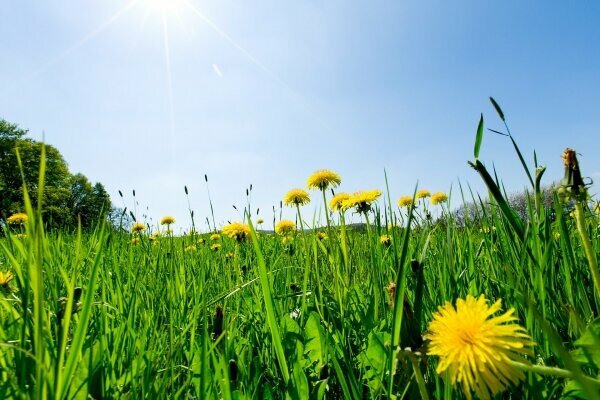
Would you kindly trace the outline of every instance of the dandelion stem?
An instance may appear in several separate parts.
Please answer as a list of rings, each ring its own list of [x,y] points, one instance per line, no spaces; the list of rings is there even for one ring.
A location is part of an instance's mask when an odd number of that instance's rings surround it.
[[[584,209],[581,201],[576,201],[575,205],[576,215],[575,214],[577,228],[579,232],[584,250],[589,263],[590,268],[596,291],[597,296],[600,297],[600,273],[598,269],[597,261],[594,249],[588,234],[586,227]]]
[[[568,379],[578,379],[572,371],[567,370],[556,367],[552,367],[532,364],[530,365],[514,361],[509,362],[515,367],[525,372],[530,372],[546,376],[550,376]],[[584,375],[579,377],[579,379],[587,383],[595,386],[600,388],[600,380]]]

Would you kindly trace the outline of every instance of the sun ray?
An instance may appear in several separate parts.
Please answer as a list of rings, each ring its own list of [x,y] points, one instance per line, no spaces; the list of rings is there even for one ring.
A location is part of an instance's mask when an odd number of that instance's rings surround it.
[[[167,96],[169,111],[169,132],[171,168],[174,169],[175,152],[174,135],[174,102],[172,78],[171,67],[171,60],[168,29],[166,16],[163,13],[162,18],[164,45],[165,64],[166,72]]]

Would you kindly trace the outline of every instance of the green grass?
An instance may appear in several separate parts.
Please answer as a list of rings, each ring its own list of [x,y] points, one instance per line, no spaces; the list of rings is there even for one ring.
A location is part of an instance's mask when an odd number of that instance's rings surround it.
[[[41,208],[26,204],[30,219],[26,227],[6,227],[7,237],[0,239],[0,271],[11,271],[15,279],[0,288],[0,398],[74,399],[95,398],[217,398],[230,399],[381,398],[465,398],[464,394],[436,373],[437,359],[427,356],[423,336],[438,306],[471,295],[503,300],[503,309],[514,308],[520,324],[525,327],[535,343],[524,381],[508,387],[498,398],[530,399],[547,398],[600,398],[598,375],[600,363],[600,325],[594,320],[600,310],[588,259],[600,253],[599,217],[586,207],[578,220],[570,217],[556,195],[553,208],[536,202],[534,185],[527,220],[521,220],[506,201],[500,184],[477,158],[473,164],[489,188],[491,208],[480,202],[478,219],[461,225],[450,211],[452,205],[432,206],[419,201],[413,213],[391,206],[389,197],[369,213],[369,230],[347,228],[339,214],[331,214],[331,226],[321,228],[330,238],[320,242],[315,231],[298,231],[292,244],[285,245],[274,235],[252,231],[251,239],[240,242],[224,237],[218,240],[222,248],[212,251],[208,233],[180,237],[164,236],[152,242],[143,233],[137,246],[131,244],[132,235],[117,232],[100,222],[93,232],[44,232],[39,216]],[[477,133],[475,156],[479,155],[483,132],[483,118]],[[382,233],[392,237],[389,247],[378,242]],[[435,208],[440,218],[427,219],[424,212]],[[582,241],[582,229],[590,242]],[[396,284],[391,297],[389,283]]]

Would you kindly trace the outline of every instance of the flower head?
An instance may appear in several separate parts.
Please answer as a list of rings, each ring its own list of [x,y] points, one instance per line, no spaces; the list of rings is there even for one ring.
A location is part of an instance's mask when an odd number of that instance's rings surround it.
[[[381,192],[378,190],[372,190],[368,191],[362,191],[356,192],[352,195],[346,200],[342,204],[342,208],[350,208],[355,207],[357,212],[361,213],[369,211],[371,208],[371,204],[377,200],[381,196]]]
[[[11,292],[12,290],[10,286],[10,282],[13,280],[14,276],[10,271],[0,271],[0,291],[7,292]]]
[[[24,213],[16,213],[7,218],[7,223],[10,225],[22,225],[28,222],[28,215]]]
[[[432,205],[437,205],[443,203],[444,203],[448,200],[448,196],[445,193],[441,192],[437,192],[432,195],[430,200]]]
[[[411,207],[413,204],[413,200],[412,196],[403,196],[399,198],[398,202],[398,206],[403,207]]]
[[[256,222],[257,225],[263,224],[264,223],[264,219],[260,218],[258,218]]]
[[[193,252],[197,250],[197,247],[196,246],[192,244],[193,245],[189,245],[184,248],[184,251],[187,252]]]
[[[218,251],[220,249],[221,245],[220,243],[216,243],[212,244],[210,248],[214,251]]]
[[[289,220],[282,220],[276,225],[275,230],[275,232],[280,235],[285,236],[286,236],[295,231],[296,227],[295,223],[293,221]]]
[[[320,230],[317,234],[317,238],[319,241],[323,241],[328,239],[328,237],[326,233],[321,231]]]
[[[163,225],[167,225],[167,226],[175,223],[175,218],[171,216],[166,216],[162,218],[160,222],[162,226]]]
[[[293,189],[288,191],[284,197],[283,201],[285,205],[290,206],[299,206],[307,204],[311,201],[308,193],[302,189]]]
[[[222,233],[240,242],[244,240],[250,236],[250,229],[248,225],[240,222],[234,222],[222,228]]]
[[[348,200],[350,198],[350,194],[346,193],[339,193],[332,198],[329,203],[329,206],[332,211],[344,211],[345,209],[343,206],[344,202]]]
[[[430,340],[428,354],[439,356],[440,360],[437,369],[438,374],[448,373],[452,384],[460,383],[466,396],[470,399],[472,390],[482,399],[488,399],[505,388],[510,382],[515,383],[524,378],[523,372],[513,366],[512,361],[523,361],[523,355],[528,355],[532,353],[526,346],[533,344],[525,329],[516,323],[515,310],[511,309],[502,315],[491,317],[501,309],[501,300],[496,301],[491,307],[483,295],[477,299],[470,295],[465,299],[457,299],[455,308],[449,302],[438,309],[429,325],[425,338]]]
[[[282,236],[281,240],[282,244],[287,245],[292,243],[293,242],[293,238],[290,236]]]
[[[417,191],[416,196],[416,198],[421,199],[426,198],[431,196],[431,194],[428,190],[424,189]]]
[[[392,238],[389,236],[385,234],[384,234],[380,236],[380,242],[382,246],[388,247],[390,246],[392,242]]]
[[[336,173],[330,170],[323,169],[316,171],[308,178],[307,183],[308,188],[323,191],[330,187],[337,187],[341,182],[341,177]]]
[[[143,223],[137,222],[133,224],[131,230],[134,233],[139,233],[145,230],[146,228],[146,227]]]
[[[216,241],[220,239],[221,237],[221,235],[217,233],[215,233],[211,235],[210,238],[211,241]]]

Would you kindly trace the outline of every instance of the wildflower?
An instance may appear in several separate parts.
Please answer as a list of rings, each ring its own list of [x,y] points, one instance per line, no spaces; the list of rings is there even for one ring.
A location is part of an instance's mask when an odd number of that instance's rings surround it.
[[[234,255],[234,253],[232,252],[230,252],[226,254],[225,257],[226,260],[230,260],[233,259]]]
[[[386,247],[388,247],[390,246],[392,242],[392,238],[389,236],[385,234],[384,234],[380,236],[380,244]]]
[[[211,235],[210,238],[211,241],[216,241],[220,239],[221,238],[220,234],[216,233],[215,233]]]
[[[292,206],[299,206],[307,204],[311,201],[308,193],[301,189],[293,189],[288,191],[284,197],[283,201],[285,205]]]
[[[391,282],[384,288],[387,290],[388,294],[389,304],[390,308],[394,308],[395,297],[396,289],[396,284],[395,282]]]
[[[404,197],[400,197],[398,201],[398,206],[403,207],[411,207],[413,204],[413,198],[410,196],[402,196]]]
[[[28,218],[27,214],[23,213],[16,213],[7,218],[7,223],[10,225],[22,225],[28,222]]]
[[[10,282],[13,280],[14,276],[10,271],[0,271],[0,291],[7,292],[11,292],[12,290],[10,286]]]
[[[328,238],[325,232],[321,232],[321,231],[317,233],[317,238],[319,241],[323,241],[328,239]]]
[[[213,243],[215,244],[211,245],[211,250],[216,251],[220,250],[221,244],[217,243]]]
[[[192,244],[193,245],[189,245],[184,248],[184,251],[187,252],[193,252],[197,250],[196,246]]]
[[[197,244],[202,245],[205,243],[205,239],[203,238],[201,238],[197,240]]]
[[[443,203],[444,203],[448,200],[448,196],[445,193],[441,192],[437,192],[432,195],[430,200],[432,205],[437,205]]]
[[[337,187],[341,182],[341,177],[336,173],[330,170],[323,169],[314,172],[307,180],[307,185],[309,189],[312,189],[324,191],[329,187]]]
[[[431,196],[431,193],[427,190],[423,189],[416,192],[416,198],[421,199],[427,198]]]
[[[264,219],[260,218],[259,219],[258,218],[256,222],[257,224],[258,225],[262,224],[264,223]]]
[[[159,232],[155,232],[148,236],[148,240],[151,242],[155,241],[156,240],[160,237],[160,233]]]
[[[223,227],[222,232],[231,238],[235,239],[239,242],[244,240],[250,236],[250,230],[249,226],[240,222],[235,222]]]
[[[139,237],[135,237],[131,239],[131,245],[136,246],[140,243],[140,239]]]
[[[377,200],[377,198],[381,196],[381,192],[378,190],[372,190],[368,191],[364,191],[356,192],[341,204],[345,209],[355,207],[357,212],[361,213],[369,211],[371,208],[371,203]]]
[[[281,240],[282,242],[282,244],[287,245],[292,243],[293,242],[293,238],[290,236],[282,236]]]
[[[595,208],[594,211],[596,214],[600,214],[600,202],[598,203],[597,203]]]
[[[131,230],[134,233],[139,233],[145,230],[146,228],[146,226],[142,223],[137,222],[133,224]]]
[[[347,193],[340,193],[336,195],[330,200],[329,206],[332,211],[342,211],[346,209],[343,207],[343,203],[349,199],[350,195]]]
[[[515,310],[511,309],[502,315],[490,318],[494,314],[501,309],[501,300],[496,301],[490,308],[483,294],[477,299],[470,295],[465,299],[457,299],[455,308],[449,302],[438,309],[429,325],[425,338],[430,340],[428,354],[439,356],[440,360],[437,369],[438,374],[448,373],[452,384],[460,383],[466,396],[470,399],[472,390],[482,399],[488,399],[503,390],[510,382],[515,383],[524,378],[524,373],[513,365],[511,361],[524,361],[522,356],[533,353],[524,347],[533,344],[525,329],[513,321],[517,320],[513,315]]]
[[[296,227],[295,223],[293,221],[289,220],[282,220],[276,225],[275,230],[275,232],[280,235],[285,236],[295,231]]]
[[[162,226],[163,225],[167,225],[168,226],[175,223],[175,218],[171,216],[166,216],[162,218],[160,222]]]

